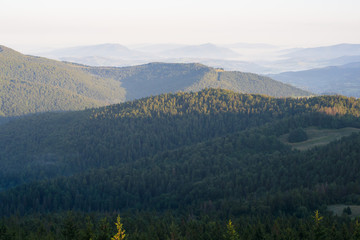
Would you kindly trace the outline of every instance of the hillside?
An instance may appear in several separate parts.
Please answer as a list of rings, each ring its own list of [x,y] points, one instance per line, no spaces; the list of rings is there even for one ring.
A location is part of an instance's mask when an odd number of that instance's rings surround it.
[[[262,135],[252,131],[214,139],[206,142],[161,153],[154,156],[123,164],[118,167],[96,170],[74,176],[24,185],[3,193],[0,197],[3,207],[1,214],[10,214],[5,209],[14,209],[22,214],[46,211],[68,210],[87,211],[104,211],[136,209],[140,210],[153,209],[157,211],[173,210],[184,214],[189,208],[197,214],[207,212],[230,212],[235,215],[244,214],[277,214],[283,212],[290,214],[307,214],[323,204],[334,204],[348,201],[359,205],[360,188],[353,188],[360,176],[358,159],[360,155],[356,148],[360,142],[360,135],[357,134],[315,150],[302,153],[291,151],[272,136]],[[21,212],[22,207],[27,205],[27,210]],[[21,196],[20,200],[14,200],[17,196]]]
[[[54,111],[75,110],[104,105],[115,102],[124,101],[124,91],[121,87],[119,82],[110,79],[94,76],[85,72],[78,65],[69,64],[47,59],[30,56],[26,56],[0,45],[1,50],[0,55],[0,113],[4,116],[12,116],[45,111]]]
[[[43,58],[23,55],[10,49],[1,46],[0,59],[0,116],[15,116],[38,112],[53,111],[76,110],[122,102],[134,99],[168,92],[187,91],[196,91],[210,87],[223,88],[245,93],[259,93],[274,96],[308,96],[310,93],[278,82],[268,78],[253,74],[234,72],[225,72],[198,64],[171,64],[155,63],[131,67],[116,68],[106,67],[90,67],[82,65],[60,62]]]
[[[120,81],[127,92],[126,99],[131,100],[152,95],[171,92],[184,91],[198,91],[205,88],[220,88],[242,93],[249,93],[262,94],[279,97],[298,96],[309,96],[311,93],[293,87],[256,74],[229,71],[225,71],[208,67],[201,64],[180,64],[158,63],[152,63],[138,66],[120,68],[104,67],[89,68],[88,71],[99,76],[112,78]]]
[[[317,115],[309,117],[307,124],[324,124],[329,121],[336,126],[348,123],[338,120],[333,123],[331,119],[326,121],[326,116],[337,115],[358,117],[360,113],[358,100],[341,97],[325,97],[293,99],[279,99],[258,95],[239,94],[230,91],[209,89],[196,93],[188,93],[166,94],[102,108],[77,112],[59,113],[50,113],[32,116],[0,125],[0,154],[1,188],[8,188],[22,183],[45,178],[68,175],[94,168],[114,166],[152,155],[161,152],[204,141],[213,138],[293,117],[299,117],[305,114],[325,114],[324,118]],[[289,127],[298,123],[293,122],[277,128],[276,133],[286,133]]]
[[[303,89],[306,89],[312,92],[320,94],[333,94],[335,93],[351,97],[360,97],[360,63],[351,63],[345,65],[314,69],[304,71],[292,72],[285,72],[278,74],[268,75],[276,80],[296,86]]]
[[[315,239],[319,225],[326,236],[332,234],[337,236],[356,234],[358,223],[347,218],[335,218],[326,212],[327,207],[349,205],[354,209],[360,204],[359,173],[359,155],[360,133],[303,151],[293,150],[279,140],[280,136],[299,128],[315,128],[322,132],[337,132],[346,127],[360,128],[360,100],[339,96],[323,96],[307,98],[275,98],[262,95],[241,94],[226,90],[206,89],[199,92],[189,93],[164,94],[100,108],[71,112],[45,113],[14,119],[0,125],[0,230],[5,239],[24,239],[25,234],[30,239],[89,239],[92,235],[96,239],[109,239],[114,230],[112,221],[120,212],[129,239],[168,239],[176,233],[184,239],[232,239],[226,237],[229,219],[233,220],[243,239],[263,239],[280,234],[295,239]],[[314,211],[320,209],[324,222],[314,223]],[[215,233],[209,237],[209,231]]]

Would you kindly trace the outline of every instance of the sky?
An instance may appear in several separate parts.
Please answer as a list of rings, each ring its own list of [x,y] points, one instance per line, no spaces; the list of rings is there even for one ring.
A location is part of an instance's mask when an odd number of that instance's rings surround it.
[[[328,45],[343,43],[360,43],[360,0],[301,0],[297,1],[283,0],[136,0],[0,0],[0,44],[24,51],[52,49],[62,47],[108,43],[116,43],[126,45],[149,43],[201,44],[206,43],[222,44],[237,43],[264,43],[297,47]]]

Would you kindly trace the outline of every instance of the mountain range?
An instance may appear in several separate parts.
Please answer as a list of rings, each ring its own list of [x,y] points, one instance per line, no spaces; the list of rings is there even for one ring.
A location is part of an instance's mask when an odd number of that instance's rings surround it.
[[[324,60],[333,59],[345,56],[359,56],[360,54],[360,44],[339,44],[337,45],[311,48],[299,49],[295,49],[284,55],[282,56],[289,58],[296,58],[306,60]]]
[[[131,66],[155,62],[180,63],[191,63],[195,62],[216,68],[222,68],[226,70],[233,71],[251,72],[269,76],[276,76],[270,74],[279,74],[276,79],[288,83],[292,83],[297,87],[318,93],[330,93],[343,94],[350,96],[358,97],[356,85],[356,78],[352,79],[344,74],[336,74],[330,77],[332,79],[327,82],[327,71],[317,71],[321,68],[332,67],[337,67],[342,68],[341,65],[355,63],[360,61],[360,44],[343,44],[306,48],[286,48],[265,44],[255,44],[241,43],[218,45],[208,43],[199,45],[161,44],[146,44],[127,47],[117,44],[106,44],[72,48],[68,49],[60,49],[52,52],[42,53],[42,56],[94,66]],[[289,79],[284,76],[294,76],[288,72],[298,72],[303,71],[317,72],[316,77],[327,86],[323,90],[321,83],[314,86],[308,83],[315,81],[313,78],[303,78],[301,85],[294,75],[295,79]],[[349,89],[355,85],[355,90],[345,90],[345,88]]]
[[[88,46],[83,46],[53,50],[49,52],[36,53],[36,55],[52,58],[65,61],[72,61],[93,66],[120,66],[126,66],[135,65],[152,62],[193,62],[194,58],[200,63],[206,64],[206,61],[218,61],[217,65],[210,65],[213,67],[219,67],[229,70],[237,70],[249,72],[255,69],[249,69],[242,65],[236,65],[235,63],[241,61],[250,64],[255,64],[260,66],[255,73],[275,73],[287,71],[307,70],[312,68],[341,65],[353,62],[359,61],[360,51],[360,44],[342,44],[327,46],[308,48],[286,48],[265,44],[257,44],[241,43],[218,45],[208,43],[197,45],[163,44],[150,44],[136,45],[128,47],[118,44],[103,44]],[[230,61],[232,66],[227,65]]]
[[[256,74],[237,72],[230,72],[212,68],[199,64],[176,64],[154,63],[138,66],[117,68],[113,67],[93,67],[65,62],[61,62],[44,58],[24,55],[8,48],[1,46],[0,59],[0,77],[1,81],[0,96],[0,116],[14,116],[37,112],[74,110],[111,104],[162,93],[182,91],[195,91],[205,88],[213,87],[229,89],[240,92],[266,94],[272,96],[308,96],[310,93]]]

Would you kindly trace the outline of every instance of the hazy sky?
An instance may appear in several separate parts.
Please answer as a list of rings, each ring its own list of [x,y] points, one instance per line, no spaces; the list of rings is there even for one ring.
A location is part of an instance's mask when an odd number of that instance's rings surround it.
[[[242,42],[257,43],[265,43],[298,46],[327,45],[341,43],[360,43],[360,0],[354,0],[220,0],[104,0],[0,0],[0,44],[25,51],[29,49],[84,45],[103,43],[117,43],[126,45],[142,43],[175,43],[198,44],[211,42],[217,44]]]

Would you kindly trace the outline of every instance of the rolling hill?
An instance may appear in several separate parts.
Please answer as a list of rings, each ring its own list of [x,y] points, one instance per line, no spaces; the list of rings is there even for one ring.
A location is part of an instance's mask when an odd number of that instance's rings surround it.
[[[59,111],[83,109],[87,107],[94,107],[116,102],[124,101],[124,90],[119,82],[109,79],[92,75],[83,71],[84,67],[72,64],[31,56],[27,56],[5,47],[0,46],[2,50],[0,54],[0,113],[4,116],[12,116],[45,111]]]
[[[283,97],[290,96],[307,96],[311,95],[310,93],[293,87],[256,74],[247,73],[232,71],[225,71],[208,67],[201,64],[177,64],[152,63],[144,65],[120,68],[100,67],[87,69],[91,73],[100,76],[109,77],[121,82],[127,92],[126,99],[130,100],[147,96],[170,92],[185,91],[198,91],[205,88],[219,88],[231,90],[237,92],[263,94],[271,96]]]
[[[274,96],[308,96],[310,93],[273,80],[269,78],[247,73],[222,71],[199,64],[169,64],[155,63],[137,66],[120,68],[102,67],[92,67],[76,64],[61,62],[38,57],[24,55],[5,47],[1,46],[0,59],[0,116],[13,116],[46,111],[54,111],[75,110],[121,102],[134,99],[167,92],[188,91],[195,91],[205,88],[213,87],[229,89],[239,92],[264,94]]]

